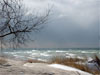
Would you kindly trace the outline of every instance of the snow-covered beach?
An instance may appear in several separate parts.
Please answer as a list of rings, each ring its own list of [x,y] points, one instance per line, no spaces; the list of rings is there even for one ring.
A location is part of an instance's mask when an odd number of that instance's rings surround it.
[[[0,66],[0,75],[92,75],[92,74],[82,71],[78,69],[67,66],[62,65],[58,64],[53,64],[39,63],[26,63],[23,61],[16,60],[6,59],[7,60],[7,64],[1,65]]]

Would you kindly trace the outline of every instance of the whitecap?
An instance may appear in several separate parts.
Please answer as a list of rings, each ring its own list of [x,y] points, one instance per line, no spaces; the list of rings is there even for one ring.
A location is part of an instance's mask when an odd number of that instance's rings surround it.
[[[54,52],[52,51],[46,51],[49,52]]]
[[[30,55],[39,55],[39,53],[33,53]]]
[[[76,55],[71,53],[65,53],[69,56],[73,56],[72,57]]]
[[[35,51],[37,50],[33,50],[31,51]]]
[[[42,53],[39,55],[46,56],[50,56],[50,55],[43,53]]]
[[[96,52],[91,52],[83,51],[80,53],[98,53]]]
[[[55,51],[58,52],[67,52],[65,51]]]
[[[24,52],[29,54],[33,52],[28,51],[26,52]]]
[[[12,56],[18,57],[18,55],[14,55]]]

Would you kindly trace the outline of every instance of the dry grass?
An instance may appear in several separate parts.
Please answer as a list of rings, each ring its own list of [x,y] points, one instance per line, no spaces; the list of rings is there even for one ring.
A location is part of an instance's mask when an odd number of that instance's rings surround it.
[[[63,56],[56,56],[51,59],[51,64],[53,62],[54,63],[65,64],[65,65],[72,62],[84,62],[88,60],[86,59],[81,59],[76,57],[74,58],[69,57],[71,58],[67,58]]]
[[[2,65],[8,62],[7,61],[5,58],[4,58],[0,58],[0,65]]]
[[[69,66],[80,69],[80,70],[88,72],[94,74],[100,74],[100,72],[98,71],[94,71],[94,72],[89,69],[87,65],[83,64],[86,60],[87,62],[87,59],[82,59],[75,57],[77,58],[67,58],[63,56],[56,56],[52,58],[50,62],[51,63],[61,64]],[[97,59],[97,58],[96,57],[96,59]]]
[[[45,63],[47,62],[37,60],[29,59],[24,62],[26,63]]]

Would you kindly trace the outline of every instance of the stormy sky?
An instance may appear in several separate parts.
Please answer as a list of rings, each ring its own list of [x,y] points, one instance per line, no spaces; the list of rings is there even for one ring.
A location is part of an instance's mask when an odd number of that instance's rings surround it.
[[[99,0],[24,0],[25,5],[31,10],[36,10],[40,12],[42,12],[46,10],[47,8],[52,7],[52,9],[51,13],[49,17],[48,23],[44,25],[44,29],[41,30],[41,32],[34,34],[32,34],[32,36],[35,41],[30,43],[28,47],[35,48],[91,48],[98,47],[99,45]]]

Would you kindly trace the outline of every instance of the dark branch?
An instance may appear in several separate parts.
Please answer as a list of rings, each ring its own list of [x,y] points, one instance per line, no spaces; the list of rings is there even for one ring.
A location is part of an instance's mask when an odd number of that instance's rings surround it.
[[[19,43],[24,44],[28,39],[29,41],[30,33],[32,32],[40,29],[42,24],[46,23],[47,19],[48,21],[48,17],[50,12],[50,11],[49,9],[45,15],[38,16],[30,14],[28,15],[25,14],[29,12],[27,10],[26,12],[23,3],[22,5],[22,0],[0,0],[0,38],[4,38],[4,40],[6,40],[5,37],[8,37],[7,39],[12,41],[18,44]],[[9,37],[10,35],[12,37]]]

